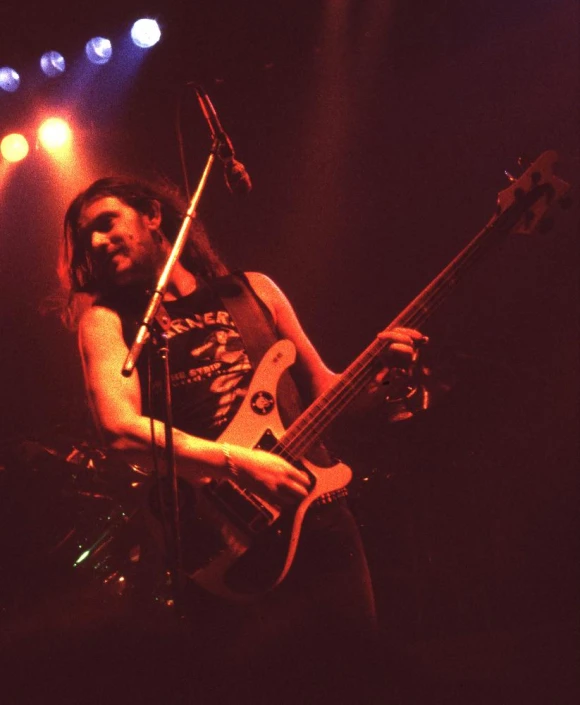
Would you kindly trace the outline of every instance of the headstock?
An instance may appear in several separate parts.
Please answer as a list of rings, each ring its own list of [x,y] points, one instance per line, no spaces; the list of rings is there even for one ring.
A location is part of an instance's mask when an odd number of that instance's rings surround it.
[[[566,194],[570,187],[568,183],[556,177],[553,173],[553,165],[559,160],[556,151],[545,151],[518,179],[512,179],[511,185],[498,194],[496,214],[492,222],[501,219],[506,219],[510,231],[528,235],[536,229],[543,231],[549,230],[552,224],[550,213],[554,206],[567,207]]]

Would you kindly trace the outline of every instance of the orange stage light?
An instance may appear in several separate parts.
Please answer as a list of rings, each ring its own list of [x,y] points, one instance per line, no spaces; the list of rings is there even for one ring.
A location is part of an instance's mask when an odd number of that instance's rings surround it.
[[[22,134],[12,133],[3,138],[0,144],[0,151],[3,157],[8,161],[13,163],[23,160],[28,155],[29,147],[27,140]]]
[[[71,130],[68,124],[60,118],[49,118],[42,123],[38,131],[38,138],[43,147],[48,151],[53,152],[61,149],[67,147],[71,140]]]

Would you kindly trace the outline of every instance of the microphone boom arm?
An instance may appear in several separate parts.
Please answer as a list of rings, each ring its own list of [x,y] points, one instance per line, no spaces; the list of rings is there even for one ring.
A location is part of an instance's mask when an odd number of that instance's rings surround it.
[[[196,210],[215,159],[216,154],[219,148],[219,140],[215,138],[201,177],[184,218],[179,232],[156,285],[133,343],[129,351],[122,369],[123,376],[128,377],[132,374],[144,346],[149,336],[149,331],[153,321],[156,317],[165,294],[173,268],[179,259],[185,246],[193,218],[196,216]]]

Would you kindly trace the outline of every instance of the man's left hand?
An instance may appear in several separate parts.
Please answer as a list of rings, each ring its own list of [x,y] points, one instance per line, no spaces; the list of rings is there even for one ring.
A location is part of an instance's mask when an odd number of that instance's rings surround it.
[[[391,342],[387,346],[382,356],[383,364],[389,368],[394,367],[404,369],[408,369],[417,360],[419,352],[419,348],[428,343],[428,338],[418,331],[410,328],[396,327],[397,328],[386,329],[379,333],[377,337],[381,340]]]

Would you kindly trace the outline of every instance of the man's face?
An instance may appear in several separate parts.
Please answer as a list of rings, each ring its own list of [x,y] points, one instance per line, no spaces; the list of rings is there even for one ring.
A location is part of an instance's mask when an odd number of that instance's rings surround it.
[[[104,284],[123,286],[134,284],[152,285],[165,259],[165,249],[157,232],[160,225],[161,218],[158,212],[151,216],[142,214],[115,197],[107,196],[93,200],[83,207],[79,220],[79,236],[85,239],[94,264],[97,277]]]

